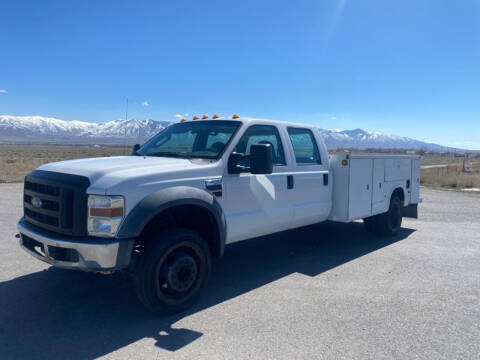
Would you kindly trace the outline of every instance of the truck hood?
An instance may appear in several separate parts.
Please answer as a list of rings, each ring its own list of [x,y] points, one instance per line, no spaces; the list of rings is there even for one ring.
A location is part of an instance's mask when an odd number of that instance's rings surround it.
[[[147,182],[163,180],[175,178],[183,178],[186,176],[195,176],[191,173],[202,172],[200,169],[211,168],[211,163],[201,161],[175,158],[159,157],[127,156],[121,156],[117,157],[111,157],[71,160],[51,163],[43,165],[37,169],[41,170],[85,176],[89,178],[91,185],[92,191],[103,192],[110,188],[113,188],[121,183],[133,183],[137,185]]]

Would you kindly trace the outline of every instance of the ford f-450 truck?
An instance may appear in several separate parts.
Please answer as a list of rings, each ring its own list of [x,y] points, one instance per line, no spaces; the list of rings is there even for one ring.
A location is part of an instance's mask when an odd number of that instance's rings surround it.
[[[381,236],[389,236],[398,232],[404,216],[417,217],[417,206],[419,202],[420,156],[329,155],[318,130],[313,126],[269,120],[245,118],[219,118],[179,122],[168,127],[141,146],[136,145],[131,156],[125,156],[64,161],[43,165],[26,176],[24,188],[24,216],[18,224],[20,246],[29,254],[56,267],[107,273],[123,269],[132,271],[138,297],[146,307],[157,313],[175,313],[191,306],[206,283],[213,259],[221,257],[227,244],[325,221],[349,222],[363,218],[367,232]]]

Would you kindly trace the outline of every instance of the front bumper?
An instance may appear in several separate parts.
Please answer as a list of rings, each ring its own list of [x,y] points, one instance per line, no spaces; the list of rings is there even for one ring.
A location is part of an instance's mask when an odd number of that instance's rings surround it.
[[[57,267],[69,269],[77,269],[87,271],[95,271],[100,272],[111,271],[126,268],[130,263],[134,239],[105,239],[89,237],[81,238],[65,236],[47,231],[41,229],[28,223],[22,218],[17,225],[19,232],[19,239],[21,247],[28,253],[38,259]]]

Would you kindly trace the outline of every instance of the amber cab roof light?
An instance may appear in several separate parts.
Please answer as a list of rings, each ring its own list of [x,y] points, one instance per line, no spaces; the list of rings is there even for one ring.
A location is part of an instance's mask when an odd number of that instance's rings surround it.
[[[234,114],[232,117],[232,119],[238,119],[239,117],[239,115],[238,114]]]

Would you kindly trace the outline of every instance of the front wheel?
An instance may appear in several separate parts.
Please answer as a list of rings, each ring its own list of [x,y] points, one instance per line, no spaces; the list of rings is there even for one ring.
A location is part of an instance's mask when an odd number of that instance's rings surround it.
[[[159,235],[148,243],[134,273],[134,283],[137,295],[143,305],[153,312],[161,314],[173,314],[187,309],[194,303],[205,284],[210,272],[211,262],[210,250],[204,240],[196,233],[186,229],[176,228]]]

